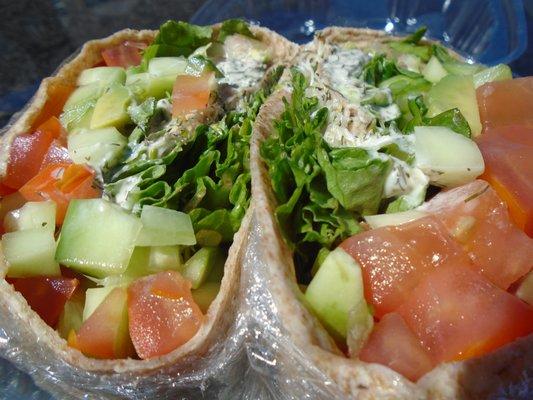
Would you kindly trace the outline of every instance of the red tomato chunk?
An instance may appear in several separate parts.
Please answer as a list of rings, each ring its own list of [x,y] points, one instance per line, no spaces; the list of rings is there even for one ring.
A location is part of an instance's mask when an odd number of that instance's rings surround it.
[[[413,381],[417,380],[426,373],[430,371],[435,365],[428,352],[420,343],[418,339],[410,329],[400,315],[396,313],[391,313],[385,315],[375,327],[365,345],[358,356],[362,361],[378,363],[385,365]]]
[[[69,300],[78,286],[79,282],[77,279],[73,279],[61,277],[31,277],[29,278],[7,278],[7,281],[13,285],[15,289],[22,294],[30,306],[46,323],[52,327],[56,325],[67,300]]]
[[[443,224],[433,217],[425,217],[397,227],[385,227],[371,230],[354,236],[343,242],[340,246],[361,265],[365,290],[365,297],[374,307],[376,317],[380,317],[397,309],[401,304],[407,300],[411,292],[423,278],[437,268],[458,263],[468,263],[468,258],[457,242],[451,238]]]
[[[516,297],[496,287],[483,277],[469,268],[456,266],[437,269],[424,280],[412,293],[408,301],[399,308],[398,312],[437,362],[460,360],[482,355],[533,331],[533,308]]]
[[[130,335],[138,355],[141,359],[145,359],[167,354],[188,341],[197,333],[204,319],[202,312],[192,298],[190,282],[174,271],[165,271],[136,280],[128,287],[128,306]]]

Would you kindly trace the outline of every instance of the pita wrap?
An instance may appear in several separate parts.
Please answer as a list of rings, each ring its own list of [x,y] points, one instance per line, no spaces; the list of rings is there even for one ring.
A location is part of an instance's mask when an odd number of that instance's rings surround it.
[[[235,319],[235,311],[238,305],[237,297],[240,280],[241,256],[246,240],[251,211],[249,209],[234,237],[224,268],[224,275],[219,293],[209,308],[202,326],[193,338],[183,345],[166,355],[145,360],[124,359],[118,360],[101,360],[87,357],[71,347],[29,307],[24,297],[4,280],[7,268],[4,264],[0,266],[0,353],[34,376],[38,384],[64,398],[68,395],[78,399],[84,394],[92,393],[91,397],[121,397],[133,394],[140,397],[169,395],[181,387],[201,390],[200,385],[209,375],[205,368],[215,368],[215,356],[224,346],[228,330]],[[23,111],[16,115],[1,138],[0,165],[0,176],[5,175],[10,145],[15,136],[28,132],[35,124],[41,111],[62,85],[75,85],[78,76],[83,70],[101,62],[101,50],[120,44],[125,40],[151,42],[158,32],[146,30],[138,31],[126,29],[104,39],[87,42],[78,54],[60,67],[54,76],[44,79],[35,95]],[[297,46],[275,33],[265,28],[250,26],[251,32],[271,49],[272,64],[284,62],[295,53]],[[182,383],[176,382],[183,375]]]
[[[293,255],[284,240],[275,216],[277,201],[272,188],[268,168],[260,157],[260,144],[274,132],[274,123],[284,110],[283,98],[290,100],[291,92],[283,87],[265,103],[256,120],[251,147],[252,193],[255,204],[255,214],[263,237],[271,239],[263,250],[264,263],[268,266],[268,284],[277,308],[280,320],[294,344],[306,354],[309,360],[333,380],[348,398],[369,399],[478,399],[496,396],[513,398],[524,392],[526,399],[533,391],[533,336],[519,339],[485,356],[466,361],[441,364],[420,379],[417,383],[413,383],[394,371],[382,365],[367,363],[346,357],[304,303],[303,295],[297,284]],[[296,58],[316,58],[317,51],[329,44],[351,41],[360,49],[370,49],[381,46],[384,42],[397,39],[381,32],[366,29],[338,28],[332,27],[317,33],[314,41],[302,47],[300,53]]]

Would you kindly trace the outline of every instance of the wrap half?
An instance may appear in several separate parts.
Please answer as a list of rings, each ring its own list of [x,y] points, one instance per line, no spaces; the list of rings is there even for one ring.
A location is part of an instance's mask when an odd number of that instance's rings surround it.
[[[307,261],[302,272],[302,257],[315,250],[302,242],[313,242],[316,231],[326,243],[325,234],[336,235],[335,230],[348,229],[329,249],[335,248],[342,240],[358,232],[360,228],[349,229],[338,225],[330,230],[317,228],[318,222],[331,221],[330,216],[338,212],[339,205],[327,205],[328,199],[338,201],[344,209],[353,212],[347,204],[362,192],[384,183],[377,178],[343,199],[335,190],[329,190],[331,182],[325,171],[323,183],[316,179],[301,185],[318,168],[327,168],[319,161],[308,161],[316,147],[344,151],[358,146],[370,154],[378,154],[380,146],[392,143],[385,141],[370,147],[364,133],[379,117],[371,117],[366,122],[361,101],[361,91],[357,86],[339,87],[338,80],[349,78],[350,72],[358,76],[369,61],[368,52],[392,57],[394,52],[387,43],[402,43],[397,49],[414,47],[427,42],[421,41],[421,36],[411,42],[375,30],[331,27],[317,33],[313,42],[302,47],[294,63],[301,73],[290,83],[289,73],[284,77],[285,86],[273,94],[261,110],[255,123],[251,151],[252,188],[256,217],[263,236],[271,239],[263,249],[264,262],[270,268],[264,272],[282,324],[293,342],[311,361],[330,377],[349,398],[368,399],[405,399],[424,398],[441,399],[505,397],[531,392],[532,335],[519,338],[489,354],[463,361],[439,363],[429,372],[414,383],[386,366],[361,361],[356,353],[348,358],[345,338],[340,340],[334,329],[325,329],[330,320],[314,308],[301,285],[309,283],[309,273],[313,259]],[[396,68],[411,69],[401,79],[422,78],[421,67],[410,62],[420,63],[420,57],[412,58],[412,51],[400,60],[396,59]],[[283,146],[287,149],[283,156],[294,155],[294,163],[279,167],[280,158],[276,158],[276,151]],[[413,199],[416,191],[397,191],[387,201]],[[361,123],[364,128],[361,135],[348,136],[326,127],[335,125],[353,132],[361,132]],[[312,211],[317,225],[311,225],[301,207],[311,211],[312,201],[321,205]],[[470,128],[468,136],[475,136],[476,122],[461,108]],[[355,215],[378,214],[377,205],[366,210],[356,209]],[[523,252],[532,242],[522,232],[518,233],[512,233],[521,236]],[[316,196],[311,201],[298,203],[299,189],[308,196]],[[421,198],[404,209],[414,209],[424,200],[428,179]],[[329,120],[319,122],[321,107],[328,109]],[[307,80],[304,92],[294,89],[298,81]],[[446,185],[429,176],[432,185],[452,187],[461,183]],[[417,124],[431,124],[427,113]],[[378,192],[378,203],[387,197],[381,188]],[[343,65],[337,69],[332,68],[332,57]],[[316,130],[324,138],[310,141]],[[315,98],[307,103],[320,105],[305,109],[306,99]],[[363,321],[359,321],[358,334],[366,329]],[[392,105],[390,99],[383,104],[370,104],[377,107]],[[454,53],[448,52],[450,59],[461,59]],[[301,253],[295,266],[295,250]],[[290,118],[294,121],[300,118],[301,123],[291,125]],[[300,131],[316,129],[306,136]],[[475,179],[479,172],[460,183]],[[263,144],[274,137],[267,149]],[[299,114],[297,110],[307,110],[307,115]],[[307,140],[312,144],[296,147]],[[394,354],[396,349],[389,347],[389,354]],[[330,292],[344,289],[329,287]],[[295,93],[299,96],[295,103],[292,99]],[[327,146],[319,145],[322,140],[328,142]],[[375,80],[373,86],[383,88]],[[291,134],[300,135],[291,141]],[[526,332],[531,329],[531,317]],[[395,133],[386,132],[381,138]],[[452,130],[457,132],[461,129],[456,126]],[[443,198],[444,205],[450,198]]]
[[[220,361],[217,356],[224,348],[229,330],[236,317],[237,296],[240,279],[240,261],[249,225],[249,185],[247,139],[244,131],[242,161],[235,168],[241,168],[243,198],[237,202],[241,209],[235,212],[234,232],[225,232],[227,257],[223,265],[223,275],[218,293],[206,310],[197,332],[183,344],[166,354],[151,356],[146,359],[99,359],[87,356],[71,346],[29,306],[24,296],[5,280],[9,267],[8,263],[3,263],[0,272],[0,322],[2,355],[15,362],[21,368],[32,373],[37,383],[62,398],[69,396],[77,398],[88,394],[93,398],[136,396],[167,396],[179,389],[184,393],[195,392],[202,381],[207,380]],[[296,46],[272,31],[234,20],[226,25],[220,24],[212,27],[192,28],[208,38],[211,34],[227,44],[227,37],[235,39],[230,51],[236,53],[230,56],[220,43],[211,49],[222,60],[213,68],[217,74],[222,70],[225,78],[216,77],[218,89],[211,92],[206,109],[189,118],[196,110],[187,110],[187,118],[178,112],[179,117],[191,124],[180,126],[161,141],[167,144],[186,131],[200,135],[198,127],[217,126],[222,135],[228,135],[227,130],[232,129],[233,136],[241,133],[243,122],[248,130],[260,106],[275,82],[276,67],[286,62],[295,51]],[[79,82],[83,71],[102,64],[102,52],[129,43],[151,44],[158,35],[157,31],[138,31],[126,29],[104,39],[90,41],[83,46],[78,55],[69,60],[51,77],[44,79],[33,99],[12,121],[1,138],[0,170],[3,177],[9,172],[10,151],[15,138],[34,131],[51,116],[61,117],[61,124],[78,123],[79,119],[70,119],[63,110],[65,102]],[[186,211],[196,208],[190,204],[186,210],[168,200],[168,184],[162,192],[151,192],[148,200],[139,193],[148,186],[122,188],[120,195],[107,185],[135,175],[144,168],[138,164],[129,171],[125,156],[120,160],[114,160],[114,170],[107,164],[91,166],[96,170],[105,194],[112,202],[119,203],[129,212],[138,212],[146,204],[165,209],[170,208]],[[184,58],[189,75],[197,76],[214,66],[204,47],[194,60]],[[243,62],[254,60],[261,58],[256,64],[249,81],[243,84],[230,80],[239,78]],[[167,104],[162,104],[159,118],[176,119],[176,113],[172,110],[171,85],[166,94]],[[165,164],[160,159],[169,153],[168,147],[150,158],[151,166]],[[170,160],[166,173],[179,175],[166,181],[172,185],[182,172]],[[224,241],[220,232],[203,239],[208,245],[215,246]],[[180,54],[166,53],[163,48],[171,39],[161,39],[158,56],[175,56]],[[206,194],[192,191],[198,205]],[[162,172],[151,180],[158,184],[166,179]],[[139,105],[151,98],[141,89],[142,100],[136,100]],[[247,45],[246,35],[252,37],[256,47]],[[177,31],[187,24],[170,22]],[[234,175],[227,184],[231,187],[238,175]],[[228,112],[236,119],[228,123]],[[100,275],[98,284],[107,284]],[[195,44],[193,51],[206,44]],[[224,161],[217,149],[220,165]],[[142,138],[132,145],[144,143]],[[151,132],[144,131],[144,140]],[[182,161],[193,165],[195,160]],[[274,76],[272,81],[267,80],[266,76]],[[180,376],[186,377],[179,384]]]

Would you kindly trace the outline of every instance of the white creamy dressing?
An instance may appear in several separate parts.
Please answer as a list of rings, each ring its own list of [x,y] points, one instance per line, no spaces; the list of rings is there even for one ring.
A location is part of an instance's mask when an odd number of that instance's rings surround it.
[[[382,90],[370,87],[359,78],[363,68],[371,59],[369,55],[357,49],[347,49],[333,48],[332,52],[326,59],[323,65],[324,77],[332,88],[349,101],[349,106],[327,96],[315,88],[309,93],[318,97],[320,102],[330,110],[328,125],[324,133],[324,139],[332,148],[345,147],[356,147],[364,149],[376,157],[391,160],[392,166],[391,171],[385,180],[384,193],[385,198],[401,198],[414,208],[423,202],[429,179],[421,170],[395,157],[377,151],[383,147],[392,144],[397,144],[402,150],[412,154],[414,150],[413,145],[413,137],[401,133],[393,128],[385,129],[376,126],[376,119],[385,122],[393,121],[401,116],[401,112],[397,104],[392,102],[392,96],[388,88],[386,94],[389,104],[384,106],[361,104],[362,100],[373,91]],[[418,66],[410,63],[406,58],[404,67],[411,70],[416,70]],[[308,74],[313,71],[306,67],[304,71]]]
[[[114,197],[116,203],[123,208],[129,210],[131,209],[131,205],[129,201],[128,202],[128,197],[131,191],[136,188],[139,183],[141,183],[141,177],[137,175],[134,175],[127,178],[122,179],[120,187],[118,191]]]
[[[243,57],[238,59],[234,58],[227,59],[218,63],[217,68],[221,71],[224,76],[217,81],[221,85],[227,85],[237,90],[237,91],[252,87],[259,83],[264,76],[266,69],[266,65],[262,62],[252,58]]]

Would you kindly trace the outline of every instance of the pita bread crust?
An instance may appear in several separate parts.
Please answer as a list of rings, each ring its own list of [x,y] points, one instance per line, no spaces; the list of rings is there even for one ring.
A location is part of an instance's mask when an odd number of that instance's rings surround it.
[[[302,302],[302,295],[297,286],[292,254],[284,241],[274,215],[277,202],[272,190],[267,168],[260,155],[260,144],[272,133],[274,122],[284,110],[283,97],[290,99],[290,92],[284,89],[274,94],[264,105],[256,119],[251,147],[252,193],[255,204],[256,217],[264,236],[272,239],[264,251],[265,262],[270,268],[270,288],[278,310],[279,317],[293,343],[307,354],[311,361],[332,379],[348,397],[360,399],[469,399],[485,398],[507,386],[513,385],[527,372],[533,376],[533,335],[518,340],[486,356],[462,362],[441,364],[414,384],[399,374],[384,366],[347,358],[343,355],[318,321]],[[363,48],[372,48],[375,44],[397,39],[381,32],[365,29],[341,28],[327,28],[316,35],[314,46],[317,41],[332,43],[344,41],[355,41]],[[307,51],[310,45],[302,47]]]
[[[87,357],[77,350],[72,348],[29,307],[24,297],[5,281],[6,267],[0,263],[0,314],[3,324],[15,327],[14,332],[23,332],[22,336],[30,338],[21,348],[31,360],[32,353],[38,352],[45,357],[64,361],[68,366],[108,377],[115,374],[132,374],[136,380],[142,375],[155,375],[161,368],[168,374],[178,376],[180,372],[194,367],[194,361],[199,359],[219,344],[236,317],[238,289],[240,285],[241,260],[246,243],[253,206],[248,210],[239,230],[235,235],[225,265],[220,291],[208,310],[204,324],[193,338],[183,345],[166,355],[147,360],[124,359],[120,360],[100,360]],[[100,40],[93,40],[86,43],[78,54],[58,69],[55,75],[44,79],[35,95],[0,139],[0,176],[4,175],[9,152],[9,147],[14,137],[27,132],[35,121],[47,100],[53,96],[57,86],[68,84],[75,85],[78,75],[84,70],[102,61],[100,53],[103,49],[119,44],[126,40],[139,41],[152,41],[158,32],[147,30],[138,31],[127,29]],[[298,46],[290,42],[276,33],[267,29],[253,26],[251,28],[254,34],[273,49],[273,62],[285,62],[296,50]],[[63,372],[51,371],[57,375],[54,379],[69,381],[69,369],[64,367]],[[216,32],[220,24],[212,26]]]

